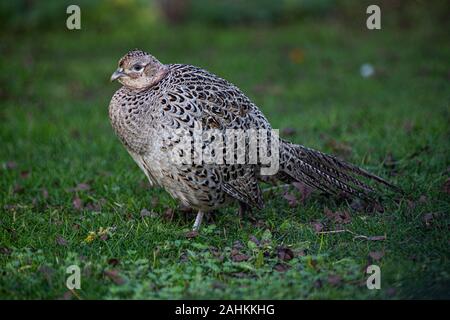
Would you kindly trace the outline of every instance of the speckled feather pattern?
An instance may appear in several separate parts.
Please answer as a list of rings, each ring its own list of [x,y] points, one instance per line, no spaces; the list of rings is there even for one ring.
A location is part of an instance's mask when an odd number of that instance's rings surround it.
[[[262,208],[263,203],[259,182],[259,165],[204,164],[176,165],[167,161],[167,152],[179,142],[173,130],[183,128],[191,134],[195,127],[200,125],[204,129],[271,129],[270,124],[256,105],[235,86],[229,82],[203,69],[191,65],[173,64],[167,66],[167,71],[158,82],[143,90],[136,90],[123,86],[113,95],[109,108],[109,115],[114,130],[128,151],[152,184],[162,187],[185,205],[198,210],[207,211],[222,207],[233,200],[254,207]],[[391,187],[388,182],[361,169],[329,155],[298,145],[280,139],[280,170],[275,178],[288,182],[299,181],[330,194],[338,194],[343,193],[370,200],[375,191],[360,178],[366,177]],[[135,52],[121,59],[121,65],[126,59],[145,53]],[[153,143],[157,139],[163,141],[162,145]]]

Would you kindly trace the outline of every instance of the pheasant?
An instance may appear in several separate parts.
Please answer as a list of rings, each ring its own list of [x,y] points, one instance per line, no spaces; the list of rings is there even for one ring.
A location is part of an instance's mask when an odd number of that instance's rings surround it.
[[[378,191],[364,180],[372,180],[379,186],[383,185],[393,189],[400,190],[387,181],[356,166],[343,161],[334,156],[283,140],[274,134],[270,124],[258,107],[235,85],[199,67],[181,64],[163,64],[149,53],[136,49],[129,52],[119,60],[118,69],[111,75],[111,81],[118,80],[123,86],[115,92],[109,105],[109,116],[113,129],[131,156],[147,177],[151,185],[163,187],[170,195],[184,205],[198,212],[193,227],[194,233],[199,230],[204,213],[223,207],[232,202],[238,202],[240,214],[250,209],[263,207],[263,200],[259,182],[268,176],[287,183],[299,182],[331,195],[345,195],[373,202]],[[277,171],[265,175],[262,170],[268,166],[260,161],[250,161],[244,150],[244,161],[236,161],[236,154],[221,162],[192,161],[183,163],[171,161],[174,154],[195,157],[213,143],[215,135],[203,134],[209,131],[217,131],[223,133],[228,130],[252,131],[250,130],[267,130],[266,142],[277,142],[277,150],[267,152],[277,157]],[[194,137],[198,128],[202,129],[199,142],[200,149],[190,148],[192,140],[186,144],[182,140],[179,130],[186,132],[188,137]],[[253,144],[263,145],[261,136],[251,141],[244,133],[237,137],[247,150]],[[227,143],[236,147],[237,141],[226,137],[215,151],[222,150]]]

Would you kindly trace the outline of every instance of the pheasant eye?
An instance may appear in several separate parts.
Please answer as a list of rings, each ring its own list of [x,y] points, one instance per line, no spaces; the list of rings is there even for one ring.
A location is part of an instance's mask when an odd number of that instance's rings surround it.
[[[140,65],[137,64],[133,66],[133,70],[136,71],[140,71],[144,68],[142,67],[144,66]]]

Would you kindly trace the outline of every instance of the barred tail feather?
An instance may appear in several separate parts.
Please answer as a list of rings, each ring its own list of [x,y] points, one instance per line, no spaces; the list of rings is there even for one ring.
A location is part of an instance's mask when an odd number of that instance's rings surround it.
[[[377,193],[376,189],[365,182],[363,178],[374,181],[379,184],[386,186],[397,192],[403,192],[397,187],[385,180],[356,166],[339,159],[335,157],[300,145],[296,145],[282,140],[281,167],[284,173],[291,177],[294,180],[302,182],[312,187],[333,195],[337,195],[342,193],[371,202],[377,202],[374,198]]]

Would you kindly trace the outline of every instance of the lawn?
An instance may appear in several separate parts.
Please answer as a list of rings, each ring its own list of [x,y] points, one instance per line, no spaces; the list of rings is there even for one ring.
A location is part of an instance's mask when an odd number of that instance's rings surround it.
[[[200,299],[309,299],[450,298],[449,212],[450,138],[450,46],[445,30],[426,23],[417,23],[406,29],[392,22],[379,31],[370,31],[356,24],[307,19],[301,22],[272,27],[207,27],[193,23],[172,28],[162,24],[133,22],[105,30],[84,25],[81,31],[68,31],[62,27],[48,32],[3,33],[0,48],[0,140],[0,299],[100,299],[107,298],[156,299],[177,298]],[[196,215],[178,210],[176,202],[163,190],[149,188],[142,173],[115,136],[109,123],[107,107],[118,84],[108,82],[122,54],[135,47],[149,51],[165,63],[183,63],[201,66],[236,84],[260,107],[272,124],[288,140],[338,155],[390,180],[405,190],[405,197],[386,197],[384,212],[367,212],[357,204],[326,197],[315,191],[302,202],[301,195],[293,186],[288,192],[298,200],[289,202],[281,189],[265,193],[266,208],[253,214],[254,219],[239,220],[234,206],[219,211],[205,222],[198,237],[191,239],[185,237]],[[66,288],[66,268],[74,264],[81,268],[81,289],[74,294]],[[381,271],[381,290],[369,290],[366,286],[366,266],[377,264]],[[373,65],[375,75],[365,78],[360,75],[360,67],[365,63]]]

